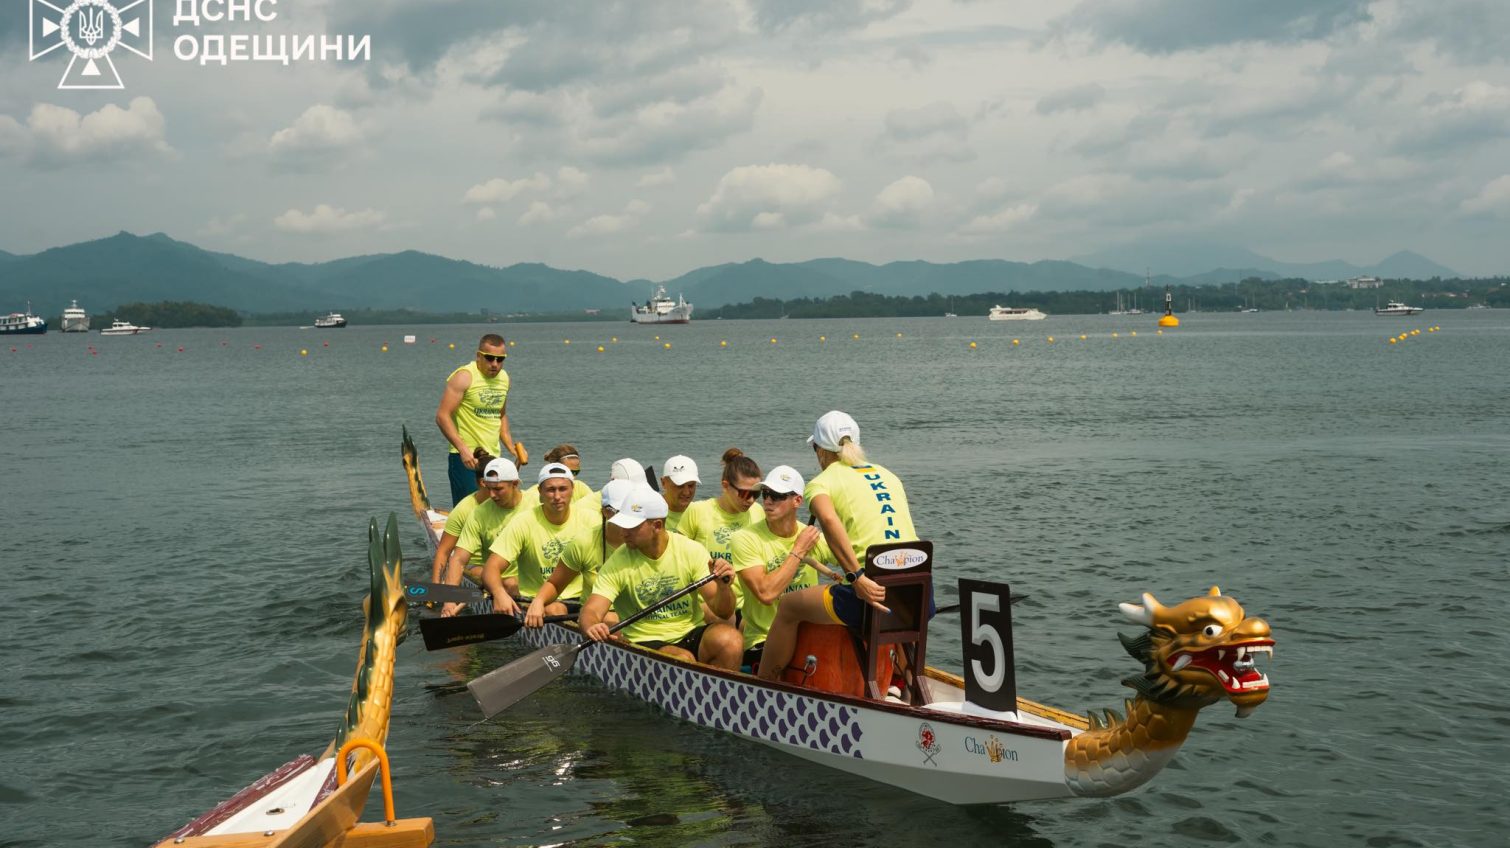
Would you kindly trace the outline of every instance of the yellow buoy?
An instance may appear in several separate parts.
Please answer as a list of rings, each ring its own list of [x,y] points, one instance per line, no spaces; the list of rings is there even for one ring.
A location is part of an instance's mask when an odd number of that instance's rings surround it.
[[[1420,331],[1419,329],[1414,329],[1411,331],[1411,335],[1419,335]]]
[[[1397,338],[1392,337],[1387,341],[1391,344],[1395,344],[1399,341],[1398,340]]]
[[[563,343],[567,345],[571,344],[570,339],[563,339]]]
[[[1020,340],[1015,338],[1011,341],[1012,345],[1017,346],[1020,344]]]
[[[606,350],[605,349],[603,345],[599,345],[596,349],[598,353],[602,353]]]
[[[861,336],[857,333],[856,333],[852,335],[852,339],[854,340],[858,340]]]
[[[654,336],[654,338],[655,340],[660,341],[661,339],[662,338],[658,335]]]
[[[1116,332],[1112,332],[1111,335],[1114,338],[1118,338],[1120,335]]]
[[[977,344],[974,340],[969,343],[969,348],[973,350],[977,348]]]
[[[454,350],[455,348],[455,344],[451,342],[448,346],[449,350]]]
[[[1158,324],[1161,327],[1179,327],[1179,319],[1171,314],[1166,314],[1159,319]]]
[[[1054,337],[1050,336],[1048,337],[1047,338],[1047,342],[1051,344],[1055,341]]]
[[[826,341],[826,336],[822,335],[820,335],[819,339],[820,343],[825,343]]]
[[[899,332],[895,334],[897,338],[903,338],[903,333]]]
[[[380,347],[380,352],[387,352],[389,347],[385,344]]]
[[[1087,338],[1086,334],[1081,334],[1079,337],[1080,340],[1086,340]]]
[[[1160,329],[1156,331],[1156,335],[1162,336],[1163,335],[1163,331],[1164,330]]]
[[[308,353],[307,349],[301,349],[299,353],[300,353],[300,356],[306,356],[309,354]]]
[[[508,343],[510,347],[518,345],[516,340],[511,340]]]
[[[1137,334],[1137,332],[1135,331],[1131,331],[1130,334],[1132,336],[1136,336]]]
[[[670,342],[666,342],[663,344],[663,348],[669,350],[672,346]]]
[[[612,343],[616,343],[619,341],[617,337],[612,337],[611,340]]]
[[[720,345],[721,348],[726,348],[728,344],[726,340],[721,340]]]
[[[773,337],[773,338],[770,339],[771,344],[777,344],[777,339]]]

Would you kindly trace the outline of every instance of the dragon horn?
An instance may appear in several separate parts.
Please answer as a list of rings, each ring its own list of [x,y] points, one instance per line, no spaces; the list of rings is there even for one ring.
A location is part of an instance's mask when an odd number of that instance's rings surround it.
[[[1153,621],[1153,616],[1150,610],[1143,606],[1124,602],[1119,604],[1119,608],[1130,621],[1140,624],[1146,627],[1152,627]]]
[[[1222,595],[1218,586],[1213,585],[1209,591],[1208,596],[1218,597]]]

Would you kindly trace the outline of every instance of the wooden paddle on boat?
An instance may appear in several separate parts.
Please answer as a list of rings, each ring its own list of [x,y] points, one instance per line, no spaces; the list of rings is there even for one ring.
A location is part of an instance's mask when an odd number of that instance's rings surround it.
[[[579,652],[595,644],[591,639],[573,643],[561,643],[547,646],[472,680],[468,686],[484,715],[485,719],[489,719],[570,670]],[[715,574],[710,574],[624,619],[610,629],[610,634],[617,632],[696,590],[716,578]]]
[[[420,629],[427,650],[434,651],[509,637],[520,630],[524,625],[521,619],[506,613],[484,613],[462,616],[425,618],[420,620]],[[576,620],[576,615],[567,614],[543,617],[546,623],[558,623]]]

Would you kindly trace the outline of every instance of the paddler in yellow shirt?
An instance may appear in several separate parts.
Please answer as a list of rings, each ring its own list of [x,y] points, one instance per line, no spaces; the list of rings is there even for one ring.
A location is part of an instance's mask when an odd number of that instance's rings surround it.
[[[487,464],[495,458],[483,448],[477,448],[473,451],[476,462],[474,470],[479,486],[476,491],[458,501],[448,515],[432,561],[431,582],[442,582],[450,555],[468,519],[476,507],[489,500],[489,491],[481,485]]]
[[[612,554],[602,567],[580,614],[579,623],[586,636],[598,642],[611,638],[605,618],[612,607],[625,616],[634,615],[711,573],[720,578],[701,586],[696,593],[715,614],[726,618],[734,615],[733,570],[726,560],[710,557],[706,548],[692,539],[665,531],[666,500],[647,484],[639,484],[626,497],[622,507],[608,522],[624,530],[624,546]],[[627,641],[685,660],[695,660],[730,670],[738,669],[742,652],[742,638],[735,628],[720,621],[703,624],[699,599],[690,595],[661,608],[621,632]]]
[[[669,531],[676,532],[686,509],[693,503],[700,480],[697,466],[694,460],[684,455],[677,455],[669,458],[663,463],[661,478],[661,491],[668,504],[668,515],[666,519],[666,526]]]
[[[722,456],[721,494],[716,498],[710,498],[693,503],[685,509],[675,531],[703,544],[713,556],[733,561],[729,541],[735,532],[763,520],[764,516],[756,502],[763,474],[757,463],[737,448],[729,448]],[[735,583],[736,611],[742,603],[742,587]],[[735,619],[728,619],[730,625],[738,624]]]
[[[580,582],[582,595],[590,595],[599,570],[610,554],[618,550],[623,542],[623,530],[607,521],[621,508],[624,499],[636,485],[627,480],[611,480],[601,491],[601,524],[574,538],[565,547],[552,573],[531,602],[525,614],[525,626],[538,629],[544,625],[545,610],[574,582]],[[610,612],[607,618],[610,624],[617,622],[617,616]]]
[[[450,551],[445,570],[439,581],[458,586],[463,575],[481,585],[482,563],[491,544],[514,517],[527,509],[528,504],[519,488],[519,474],[514,464],[509,459],[491,459],[484,468],[480,478],[482,491],[487,494],[488,499],[471,510]],[[453,614],[461,608],[460,603],[443,606],[443,615]]]
[[[489,333],[480,339],[474,361],[455,369],[449,376],[434,420],[451,447],[448,462],[448,475],[454,505],[476,489],[474,448],[485,448],[494,456],[503,456],[505,450],[521,466],[527,461],[512,437],[507,412],[507,397],[511,383],[503,364],[507,357],[506,342],[502,336]]]
[[[845,574],[846,583],[802,590],[783,597],[769,631],[758,676],[776,681],[793,655],[798,627],[802,621],[845,624],[853,629],[860,627],[864,604],[882,605],[886,590],[863,574],[861,566],[868,545],[917,540],[901,480],[885,468],[868,461],[859,441],[859,427],[852,417],[836,409],[820,417],[809,440],[821,471],[804,489],[808,507]]]
[[[816,527],[798,522],[797,513],[803,503],[803,477],[790,466],[782,465],[773,469],[761,483],[760,496],[765,520],[738,531],[731,538],[732,564],[743,586],[744,601],[742,609],[743,665],[758,668],[770,626],[776,617],[779,603],[790,593],[817,586],[819,576],[813,567],[804,563],[802,558],[810,556],[819,562],[832,563],[836,561]]]
[[[572,500],[574,479],[569,469],[559,462],[543,465],[539,474],[539,505],[513,518],[489,547],[489,555],[482,571],[483,584],[492,597],[493,612],[515,614],[522,612],[505,585],[512,578],[522,599],[532,599],[541,589],[569,541],[589,528],[594,521],[593,511],[586,507],[574,509]],[[568,610],[563,601],[577,601],[582,591],[580,578],[562,591],[555,602],[546,607],[545,615],[566,614]]]

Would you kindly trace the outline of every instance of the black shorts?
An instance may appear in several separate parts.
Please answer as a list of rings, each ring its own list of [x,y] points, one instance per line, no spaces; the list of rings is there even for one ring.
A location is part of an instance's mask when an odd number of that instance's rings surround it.
[[[741,670],[748,669],[750,673],[754,673],[758,668],[762,655],[766,643],[762,642],[744,651],[741,661]]]
[[[696,659],[699,655],[700,642],[708,626],[704,624],[695,628],[679,639],[673,642],[658,640],[650,640],[634,643],[640,646],[654,650],[659,650],[664,647],[671,646],[686,650]]]

